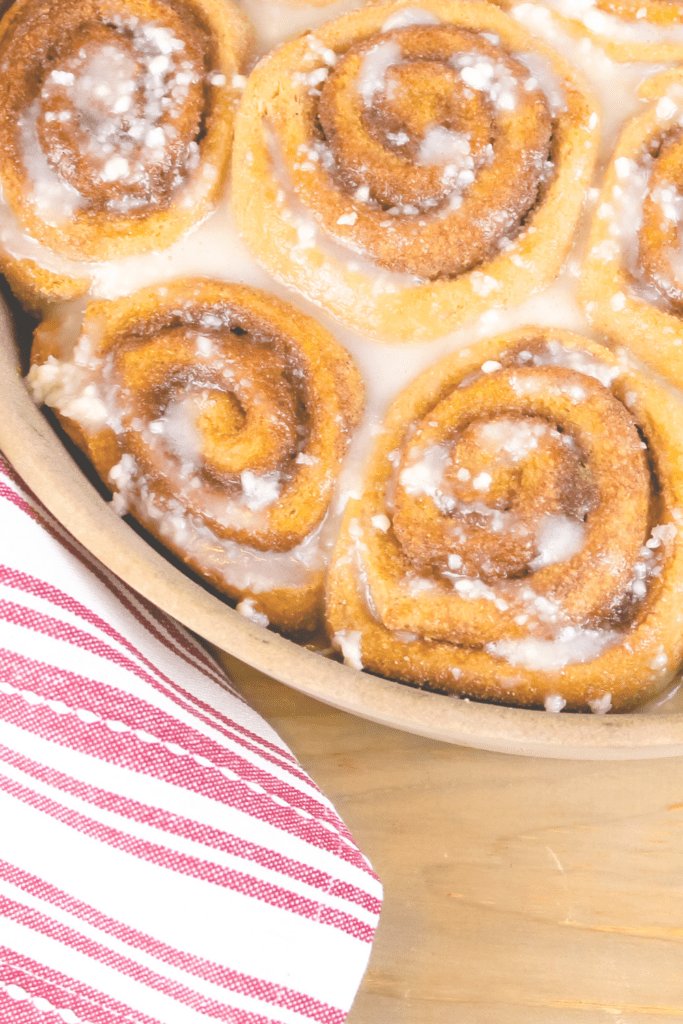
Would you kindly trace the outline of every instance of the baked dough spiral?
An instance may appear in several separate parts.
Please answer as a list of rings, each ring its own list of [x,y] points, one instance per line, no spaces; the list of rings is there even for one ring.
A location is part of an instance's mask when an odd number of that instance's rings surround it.
[[[683,57],[683,5],[677,0],[532,0],[523,4],[525,22],[541,17],[544,10],[549,10],[554,18],[566,32],[573,36],[588,39],[603,49],[612,60],[624,62],[639,61],[680,61]],[[518,0],[493,0],[505,9],[520,7]]]
[[[564,331],[527,327],[451,356],[417,379],[391,407],[367,469],[362,497],[347,508],[328,581],[327,616],[331,638],[348,663],[400,681],[454,695],[514,705],[585,711],[626,710],[668,683],[683,657],[683,618],[678,600],[683,579],[683,411],[665,390],[620,363],[603,347]]]
[[[147,290],[114,302],[92,302],[87,308],[75,347],[49,319],[36,331],[29,381],[37,400],[53,407],[67,431],[88,456],[103,481],[113,491],[118,512],[130,511],[155,537],[216,588],[241,601],[244,614],[292,633],[314,629],[320,612],[325,545],[321,532],[339,469],[363,403],[363,383],[349,355],[315,321],[270,295],[244,286],[193,279]]]
[[[109,261],[145,251],[165,249],[209,212],[223,187],[229,163],[234,111],[239,94],[232,84],[249,46],[250,30],[239,10],[226,0],[74,0],[58,6],[45,0],[16,0],[0,23],[0,186],[3,194],[0,215],[0,265],[27,306],[88,291],[88,263]]]
[[[612,156],[594,212],[580,281],[580,298],[589,321],[627,347],[650,366],[683,388],[683,264],[680,257],[679,231],[683,216],[683,72],[675,69],[646,80],[640,88],[641,97],[650,101],[646,111],[627,123]]]
[[[417,340],[438,337],[493,305],[509,305],[553,280],[567,252],[593,166],[598,118],[582,83],[559,56],[490,4],[442,0],[370,5],[284,45],[258,64],[249,79],[237,117],[233,166],[233,208],[237,226],[250,248],[273,275],[367,336],[383,339]]]

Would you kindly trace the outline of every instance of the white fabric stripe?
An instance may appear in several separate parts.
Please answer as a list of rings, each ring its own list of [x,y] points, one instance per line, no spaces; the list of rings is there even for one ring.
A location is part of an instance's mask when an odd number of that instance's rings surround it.
[[[139,643],[129,648],[122,638],[111,634],[101,625],[57,603],[58,599],[34,593],[19,585],[11,585],[4,581],[0,581],[3,585],[0,589],[0,596],[7,601],[33,610],[47,617],[67,624],[100,642],[117,652],[134,666],[156,681],[170,689],[175,672],[180,668],[184,675],[193,678],[205,675],[204,669],[163,648],[165,659],[168,663],[167,670],[163,671],[162,659],[157,655],[151,664],[147,664]],[[220,684],[221,673],[216,665],[214,681]],[[258,746],[258,731],[252,742]],[[139,635],[141,627],[136,623],[135,628]],[[134,671],[130,667],[127,671],[134,677]],[[9,566],[6,558],[4,564],[16,570],[16,566]],[[130,630],[126,638],[131,639]],[[146,646],[146,636],[142,641]],[[204,713],[211,717],[210,711]]]
[[[251,759],[258,758],[263,770],[278,772],[280,778],[287,780],[293,778],[285,761],[278,763],[278,751],[266,751],[260,756],[258,739],[243,738],[237,728],[232,729],[233,736],[226,735],[213,725],[202,720],[182,705],[189,702],[179,694],[180,705],[154,688],[145,678],[141,678],[128,668],[109,661],[96,653],[89,653],[66,641],[34,632],[26,626],[5,621],[3,627],[3,638],[9,647],[30,661],[43,662],[67,672],[83,676],[85,682],[96,680],[106,673],[107,684],[160,710],[206,737],[231,749],[234,753]],[[35,607],[38,601],[29,599],[20,603],[22,607]],[[55,615],[51,609],[48,614],[58,622],[65,621],[65,617]],[[217,684],[207,681],[213,695],[215,691],[221,692]],[[313,786],[304,785],[300,787],[309,789],[320,799]],[[172,693],[172,687],[162,681],[161,686]],[[194,687],[200,680],[189,678]],[[142,668],[148,678],[154,674]],[[224,727],[227,733],[232,732],[229,724]],[[206,712],[199,708],[199,713],[206,716]],[[188,669],[187,676],[194,670]]]
[[[369,944],[319,920],[322,914],[338,912],[372,930],[376,915],[329,892],[339,880],[380,897],[380,884],[362,868],[341,860],[333,846],[356,850],[335,833],[338,821],[331,804],[289,758],[287,749],[263,719],[216,682],[215,670],[205,671],[191,649],[176,653],[178,641],[169,627],[105,570],[101,570],[111,590],[83,565],[9,500],[0,499],[0,525],[11,542],[0,548],[0,560],[97,612],[102,627],[10,582],[0,588],[0,598],[94,637],[169,688],[166,695],[132,669],[24,626],[0,622],[0,648],[15,649],[31,663],[59,666],[63,671],[145,702],[155,715],[161,713],[240,759],[238,770],[259,769],[269,796],[259,784],[239,783],[253,791],[262,811],[283,814],[273,790],[284,784],[330,820],[313,825],[307,814],[297,816],[305,827],[324,828],[332,848],[326,851],[212,797],[210,787],[201,796],[175,783],[201,764],[208,783],[222,770],[170,743],[164,756],[175,777],[166,781],[135,771],[157,747],[138,726],[139,739],[111,731],[113,742],[136,754],[129,765],[112,765],[92,754],[63,746],[0,720],[0,741],[32,760],[99,789],[236,836],[329,875],[329,885],[320,889],[255,862],[99,807],[0,761],[0,776],[87,819],[112,829],[115,837],[153,845],[163,857],[189,856],[218,872],[217,882],[205,881],[139,857],[86,834],[0,789],[0,858],[43,880],[110,918],[191,955],[279,988],[308,994],[309,999],[345,1010],[350,1004],[370,953]],[[0,918],[0,942],[168,1024],[206,1024],[211,1018],[64,945]],[[41,897],[26,894],[18,884],[2,883],[0,892],[40,909],[53,922],[60,921],[104,947],[162,977],[174,978],[191,990],[282,1024],[307,1024],[301,1012],[277,1010],[266,998],[234,994],[184,968],[172,966],[112,935]],[[221,867],[253,885],[271,884],[276,901],[295,894],[318,906],[311,919],[219,885]],[[14,692],[32,688],[8,652],[3,655],[16,674],[0,685],[0,701],[25,701],[29,715],[34,713],[35,694]],[[217,708],[254,736],[226,736],[210,709]],[[147,658],[166,676],[208,707],[205,712],[144,664]],[[61,704],[52,704],[56,726],[67,731],[75,721]],[[65,704],[79,705],[70,680],[63,678]],[[140,654],[107,632],[108,621]],[[80,731],[86,748],[90,726]],[[116,722],[115,709],[106,713]]]
[[[127,618],[126,629],[117,628],[135,644],[135,637],[142,632],[146,655],[171,679],[179,667],[184,672],[192,672],[192,668],[163,642],[152,637],[140,624],[90,573],[81,567],[47,535],[35,528],[35,523],[13,505],[7,503],[9,511],[8,515],[18,521],[7,525],[14,526],[12,551],[2,552],[2,559],[6,564],[41,579],[63,591],[70,591],[84,606],[92,605],[91,592],[96,589],[99,618],[115,622]],[[228,714],[253,732],[291,754],[270,726],[243,703],[230,700]],[[124,651],[124,647],[90,624],[82,622],[77,616],[50,604],[53,615],[100,636],[105,642]],[[44,610],[47,603],[21,591],[22,596],[13,598],[18,602]],[[8,585],[0,590],[10,595],[20,593]],[[65,562],[56,570],[57,553]],[[207,684],[212,685],[203,675],[202,669],[196,668]],[[65,578],[76,586],[65,587]],[[103,613],[105,606],[110,615]],[[28,528],[29,535],[23,543]],[[175,647],[175,640],[168,640]]]
[[[181,745],[164,741],[155,742],[154,734],[144,729],[133,731],[127,728],[119,729],[120,720],[115,718],[99,719],[111,724],[107,726],[112,733],[112,739],[117,735],[128,738],[128,745],[135,745],[134,736],[152,748],[157,746],[169,755],[171,766],[175,765],[175,759],[181,759],[191,768],[197,765],[208,769],[209,773],[218,772],[228,781],[239,781],[239,777],[233,767],[221,766],[210,767],[211,763],[202,755],[185,751]],[[52,702],[35,693],[28,685],[22,685],[23,681],[18,680],[16,686],[0,681],[0,702],[7,697],[23,701],[25,705],[48,708],[55,717],[57,727],[65,729],[66,723],[59,720],[73,719],[83,723],[87,732],[87,726],[97,721],[89,711],[80,707],[77,698],[73,702],[73,710],[62,701]],[[278,809],[288,806],[288,801],[272,791],[272,783],[267,791],[258,781],[242,780],[241,785],[268,803],[274,804]],[[304,820],[315,820],[318,826],[333,834],[337,834],[334,823],[313,815],[304,809],[293,808],[293,812]],[[342,835],[342,841],[352,845],[346,837]]]
[[[48,1013],[53,1014],[65,1024],[81,1024],[84,1020],[83,1016],[77,1017],[67,1006],[62,1004],[66,1002],[65,998],[58,995],[50,1002],[42,996],[29,994],[28,987],[24,989],[15,984],[0,981],[0,991],[16,1003],[30,1003],[42,1014]],[[18,1012],[24,1012],[23,1008]]]
[[[96,568],[99,574],[107,580],[111,588],[133,606],[132,617],[145,625],[149,621],[162,638],[159,653],[164,654],[167,649],[164,644],[172,645],[174,655],[177,648],[182,648],[183,653],[192,659],[197,668],[204,671],[204,663],[197,643],[180,624],[175,623],[173,632],[169,622],[165,624],[163,615],[155,615],[147,609],[138,595],[94,558],[68,534],[46,509],[21,492],[10,478],[0,472],[0,481],[12,490],[30,507],[34,509],[39,517],[48,523],[57,536],[63,538],[65,543],[80,552],[86,567]],[[49,583],[50,565],[55,561],[55,544],[52,538],[48,538],[51,558],[48,563],[39,561],[33,572],[27,567],[28,563],[13,563],[17,568]],[[0,495],[0,501],[4,501],[7,507],[3,511],[3,517],[26,517],[27,513]],[[268,732],[272,732],[271,727],[257,716],[255,712],[251,712],[253,720]],[[80,567],[69,551],[64,550],[63,555],[68,560],[71,568]],[[183,635],[188,642],[183,646],[175,635],[175,630]],[[81,570],[83,581],[91,580],[91,572]],[[131,614],[117,604],[118,614]],[[58,589],[62,589],[56,581],[58,577],[52,572],[53,583]],[[31,523],[29,527],[36,536],[35,524]],[[3,552],[4,556],[12,557],[13,551]],[[273,732],[273,741],[282,743]],[[150,635],[149,642],[158,642]],[[98,580],[96,586],[104,589]],[[218,668],[217,676],[222,674]]]
[[[60,604],[50,596],[34,593],[20,585],[13,585],[0,579],[0,595],[6,600],[34,610],[49,618],[53,618],[68,624],[112,648],[128,660],[159,682],[164,683],[163,675],[153,667],[145,663],[144,657],[139,653],[139,646],[133,642],[131,648],[113,631],[109,632],[100,624]],[[171,669],[180,667],[188,674],[204,674],[202,669],[195,665],[186,663],[178,656],[173,654],[172,659],[166,655],[169,662],[169,671],[165,674],[173,678]],[[11,566],[5,557],[4,564],[18,571],[16,566]],[[154,663],[159,670],[159,658],[154,658]]]
[[[129,639],[143,632],[145,653],[161,671],[172,677],[180,662],[183,669],[191,667],[175,652],[177,642],[170,630],[163,627],[163,615],[154,620],[154,627],[163,637],[159,640],[152,636],[144,626],[149,614],[135,594],[100,565],[100,570],[135,608],[131,613],[83,566],[42,530],[36,529],[36,524],[18,507],[6,500],[0,503],[3,519],[12,533],[13,543],[10,549],[1,553],[3,562],[72,595],[87,607],[97,608],[100,617],[117,623],[117,629]],[[246,704],[232,700],[231,705],[231,717],[237,717],[236,710],[240,708],[244,726],[291,754],[272,728]],[[77,544],[57,525],[58,531],[69,539],[72,545]],[[204,672],[197,662],[196,671]],[[181,626],[175,626],[179,631],[185,633]],[[163,636],[168,637],[168,644],[164,643]],[[94,591],[97,602],[91,600]],[[66,587],[65,578],[71,585]],[[27,534],[25,543],[21,540]]]
[[[0,815],[10,827],[3,843],[3,858],[143,933],[162,938],[170,946],[214,962],[230,964],[232,969],[257,978],[262,977],[261,965],[267,964],[269,981],[307,993],[315,998],[341,1006],[346,985],[330,976],[330,965],[342,963],[355,972],[367,959],[367,946],[337,931],[189,877],[172,873],[78,834],[6,794],[0,792]],[[158,972],[179,979],[214,998],[220,998],[220,988],[173,968],[80,921],[77,930]],[[52,851],[49,865],[32,837],[41,834],[41,847]],[[71,916],[53,907],[49,915],[64,921]],[[253,1007],[256,1001],[244,996],[241,1005]],[[103,879],[117,879],[116,887],[103,884]],[[320,969],[312,970],[312,956],[317,958]],[[302,963],[301,949],[307,950],[307,959]]]
[[[155,807],[162,807],[171,812],[236,836],[248,835],[249,841],[268,849],[276,849],[284,856],[313,866],[378,897],[382,888],[374,877],[333,853],[311,845],[298,838],[239,810],[227,807],[204,796],[147,775],[142,775],[122,767],[110,765],[79,751],[59,747],[36,735],[7,724],[3,729],[3,741],[31,759],[100,788]],[[265,877],[283,881],[288,877],[262,868]],[[198,843],[194,848],[202,851],[202,856],[213,857],[213,849]],[[255,871],[252,861],[234,858],[235,865],[242,864]],[[36,785],[32,777],[21,775],[31,789]],[[52,789],[55,799],[62,801],[62,790]],[[0,771],[9,771],[9,767],[0,762]],[[112,817],[120,823],[127,821],[119,816]],[[312,895],[318,890],[305,887]],[[160,836],[166,837],[167,832],[159,832]]]
[[[87,979],[86,983],[113,999],[119,1000],[139,1012],[147,1014],[165,1024],[212,1024],[212,1019],[130,977],[125,977],[113,969],[62,944],[6,918],[0,917],[0,942],[22,955],[38,961],[55,970],[72,977]],[[303,1024],[300,1016],[295,1024]],[[278,1021],[280,1014],[271,1015]],[[85,1024],[95,1024],[89,1020]]]
[[[325,806],[331,807],[330,803],[299,770],[295,777],[285,759],[278,763],[278,751],[258,753],[258,740],[241,737],[238,730],[234,730],[234,738],[227,736],[209,721],[203,721],[182,705],[188,702],[182,695],[177,695],[181,703],[177,703],[152,686],[146,679],[155,675],[143,666],[141,670],[147,678],[142,678],[129,668],[85,650],[68,641],[35,632],[26,626],[9,622],[3,618],[2,624],[4,644],[30,661],[39,661],[82,676],[86,680],[97,680],[105,671],[107,684],[151,705],[203,735],[251,761],[262,770],[287,783],[292,784]],[[218,707],[223,691],[218,685],[187,666],[185,673],[184,686],[191,685],[194,694]],[[69,622],[70,618],[60,610],[33,595],[10,591],[9,599],[13,604],[36,610],[59,622]],[[97,632],[76,623],[86,634],[98,638]],[[160,685],[172,694],[172,687],[162,681]],[[206,694],[201,695],[196,692],[206,688]],[[0,598],[4,597],[4,590],[0,587]],[[206,717],[207,713],[199,709],[199,713]]]
[[[175,652],[177,640],[155,620],[154,627],[161,635],[160,640],[153,637],[135,616],[135,609],[141,609],[141,603],[133,599],[134,611],[129,611],[123,608],[118,599],[46,534],[35,529],[35,524],[17,507],[6,502],[3,511],[3,520],[8,519],[8,529],[13,535],[12,550],[2,551],[2,561],[10,567],[44,581],[62,592],[68,592],[86,606],[93,606],[92,593],[95,588],[100,618],[111,621],[123,620],[124,630],[118,630],[134,642],[135,635],[144,634],[145,652],[160,669],[170,676],[179,666],[191,672],[194,668]],[[55,606],[54,614],[100,636],[113,646],[125,650],[124,646],[75,614]],[[269,726],[245,706],[247,716],[256,732],[284,749],[283,745]],[[7,586],[2,589],[9,594],[18,591],[13,587]],[[129,593],[116,581],[118,586],[129,600]],[[142,609],[139,614],[146,620],[147,611]],[[194,671],[203,672],[196,661]],[[27,601],[32,599],[30,595],[25,595]]]
[[[0,879],[0,894],[49,917],[58,925],[64,925],[73,929],[89,939],[159,975],[199,993],[208,999],[234,1006],[255,1014],[275,1015],[285,1021],[294,1024],[310,1023],[310,1017],[282,1007],[277,1007],[266,999],[258,999],[212,983],[156,958],[117,939],[91,926],[85,921],[33,896],[22,889],[11,885]]]
[[[35,792],[54,800],[63,806],[116,830],[177,852],[222,866],[267,883],[338,910],[370,925],[374,922],[375,916],[359,907],[351,906],[344,900],[302,884],[291,878],[284,878],[251,862],[246,862],[221,851],[198,844],[184,837],[160,831],[145,823],[129,819],[88,803],[68,793],[54,789],[20,772],[12,766],[0,761],[0,776],[11,778]]]

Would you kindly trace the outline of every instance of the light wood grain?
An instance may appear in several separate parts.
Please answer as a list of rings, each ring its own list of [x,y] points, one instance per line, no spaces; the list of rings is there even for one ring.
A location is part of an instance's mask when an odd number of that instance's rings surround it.
[[[502,755],[444,744],[370,723],[312,700],[224,656],[239,686],[252,705],[270,721],[337,808],[385,885],[385,903],[369,967],[347,1024],[663,1024],[683,1018],[683,763],[678,759],[613,762],[560,761]]]

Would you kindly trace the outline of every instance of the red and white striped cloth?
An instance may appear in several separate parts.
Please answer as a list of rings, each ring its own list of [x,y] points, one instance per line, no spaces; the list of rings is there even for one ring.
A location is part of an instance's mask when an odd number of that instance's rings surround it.
[[[122,584],[80,547],[25,490],[4,463],[0,464],[0,1021],[15,1024],[311,1024],[339,1024],[344,1020],[366,967],[380,908],[381,886],[337,814],[275,733],[240,697],[205,651],[181,628]]]

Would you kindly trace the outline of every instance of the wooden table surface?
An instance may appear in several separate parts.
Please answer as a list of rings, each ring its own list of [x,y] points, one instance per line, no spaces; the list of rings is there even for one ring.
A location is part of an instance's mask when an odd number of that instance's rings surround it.
[[[385,885],[383,909],[369,967],[346,1024],[662,1024],[683,1019],[683,762],[676,760],[609,762],[554,761],[497,754],[439,743],[362,720],[312,700],[226,657],[225,662],[246,698],[275,728],[336,807]]]

